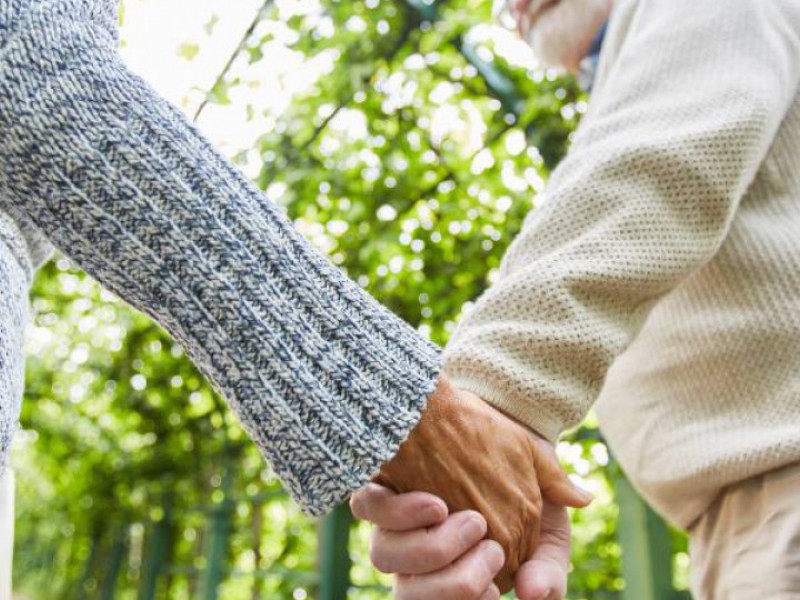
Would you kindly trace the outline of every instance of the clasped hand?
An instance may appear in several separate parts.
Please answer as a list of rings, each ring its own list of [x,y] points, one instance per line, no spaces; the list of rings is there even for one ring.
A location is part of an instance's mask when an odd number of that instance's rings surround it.
[[[514,587],[522,600],[563,598],[569,557],[569,523],[564,506],[584,507],[592,497],[574,486],[558,463],[553,447],[473,394],[455,388],[443,375],[419,422],[392,461],[386,464],[374,482],[352,496],[351,506],[355,516],[375,523],[370,557],[378,570],[396,574],[395,594],[398,599],[488,600]]]

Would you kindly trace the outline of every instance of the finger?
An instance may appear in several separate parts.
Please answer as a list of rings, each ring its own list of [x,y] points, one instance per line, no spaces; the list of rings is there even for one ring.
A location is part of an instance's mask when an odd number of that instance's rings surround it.
[[[566,509],[550,503],[545,503],[542,516],[540,544],[531,560],[522,565],[516,577],[516,592],[519,600],[561,600],[566,594],[570,552],[570,523]]]
[[[463,511],[452,515],[443,523],[434,527],[401,532],[378,529],[373,532],[370,551],[370,557],[373,564],[379,571],[386,573],[400,573],[410,575],[429,573],[445,568],[477,544],[486,535],[487,525],[482,515],[473,511]]]
[[[413,492],[402,494],[397,494],[389,489],[374,483],[370,483],[352,495],[350,502],[350,506],[353,513],[357,518],[369,521],[384,529],[395,531],[405,531],[432,526],[441,523],[447,518],[448,512],[447,506],[443,500],[434,495],[422,492]]]
[[[496,585],[492,584],[484,593],[479,600],[499,600],[501,595],[499,590]]]
[[[559,463],[554,449],[549,443],[543,440],[536,440],[537,451],[535,457],[535,467],[543,498],[559,505],[575,508],[583,508],[589,505],[593,500],[592,494],[574,484]]]
[[[501,546],[493,541],[485,540],[473,548],[449,567],[434,573],[423,575],[400,575],[396,577],[395,600],[478,600],[492,585],[492,579],[504,562],[505,558]]]

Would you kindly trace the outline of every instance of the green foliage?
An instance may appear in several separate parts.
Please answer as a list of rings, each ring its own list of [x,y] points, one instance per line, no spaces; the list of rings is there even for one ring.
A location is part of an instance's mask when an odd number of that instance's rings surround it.
[[[486,287],[553,165],[561,158],[585,103],[574,83],[546,71],[516,67],[479,28],[491,20],[487,0],[452,0],[435,5],[409,0],[323,0],[314,11],[295,11],[291,2],[266,3],[261,16],[279,25],[292,50],[303,54],[308,65],[329,61],[327,72],[283,112],[247,153],[260,157],[258,183],[286,209],[307,237],[378,299],[440,344],[445,342],[464,304],[474,300]],[[117,581],[118,598],[135,598],[153,552],[163,550],[168,572],[158,581],[159,598],[199,598],[214,515],[231,515],[223,598],[302,598],[315,592],[316,526],[282,495],[278,484],[221,401],[163,330],[129,308],[60,258],[41,270],[32,295],[35,314],[30,343],[22,433],[15,458],[20,475],[16,584],[34,598],[96,598],[105,585],[115,541],[128,549]],[[575,515],[574,571],[570,582],[572,598],[617,598],[622,585],[612,488],[603,468],[609,458],[591,422],[560,448],[570,468],[598,491],[598,500],[590,509]],[[353,599],[387,598],[387,578],[376,575],[368,561],[366,525],[353,527]],[[252,67],[267,61],[277,28],[251,29],[241,47]],[[250,82],[226,72],[208,93],[211,103],[232,103],[232,89]],[[201,51],[203,41],[183,43],[177,52],[189,61]],[[210,35],[217,22],[214,17],[204,29]],[[162,522],[165,542],[159,541],[157,524]]]

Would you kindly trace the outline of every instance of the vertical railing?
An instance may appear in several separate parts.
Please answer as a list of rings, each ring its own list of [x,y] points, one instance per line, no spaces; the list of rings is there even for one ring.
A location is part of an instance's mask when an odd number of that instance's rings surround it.
[[[349,538],[350,528],[353,518],[347,505],[340,505],[329,515],[323,519],[320,528],[320,555],[319,559],[320,569],[320,583],[319,600],[346,600],[350,584],[350,575],[351,561],[349,553]]]
[[[90,553],[85,565],[83,574],[78,585],[78,591],[77,596],[78,600],[87,600],[88,584],[92,579],[100,553],[100,549],[102,544],[102,532],[98,530],[92,534],[91,540]]]
[[[200,599],[205,600],[218,600],[219,588],[225,577],[225,562],[232,523],[234,504],[232,497],[232,471],[229,458],[226,454],[223,460],[221,490],[223,499],[211,509],[209,527],[205,553],[205,569],[202,575]]]
[[[128,527],[125,525],[120,525],[115,530],[108,560],[108,569],[103,576],[102,583],[100,590],[99,600],[113,600],[114,594],[119,576],[123,566],[128,546]]]
[[[158,597],[169,597],[169,591],[165,586],[168,576],[177,574],[191,579],[196,576],[199,583],[195,597],[204,600],[219,600],[220,586],[229,577],[237,573],[226,564],[234,522],[235,502],[230,471],[224,470],[220,490],[223,494],[221,500],[209,508],[198,507],[190,509],[205,512],[208,516],[202,551],[204,567],[198,568],[189,564],[174,564],[171,555],[175,527],[179,520],[176,510],[173,492],[168,489],[162,496],[162,506],[156,517],[147,524],[137,596],[138,600],[154,600]],[[318,574],[304,573],[302,579],[319,591],[313,597],[323,600],[346,600],[351,585],[350,574],[351,562],[349,554],[350,528],[353,519],[347,505],[341,505],[319,523]],[[98,572],[99,589],[90,597],[102,600],[114,600],[131,547],[129,535],[130,524],[123,524],[110,531],[106,554],[102,564],[90,557],[86,565],[86,573]],[[297,576],[301,573],[281,567],[262,569],[256,564],[253,575],[256,579],[253,590],[254,599],[260,597],[258,582],[266,581],[268,577]],[[284,493],[271,493],[259,498],[257,504],[265,499],[285,497]]]
[[[162,512],[159,519],[155,520],[151,525],[149,538],[143,562],[142,577],[139,594],[139,600],[155,600],[160,576],[165,569],[168,556],[168,552],[171,536],[174,498],[171,490],[166,490],[163,495],[162,506]]]
[[[688,594],[674,591],[672,579],[672,537],[665,523],[644,503],[616,465],[611,465],[612,477],[619,506],[618,540],[622,548],[622,574],[627,586],[621,594],[622,600],[666,600],[689,599]],[[352,585],[350,577],[351,561],[349,552],[350,530],[353,518],[347,505],[341,505],[319,523],[318,600],[346,600]],[[219,600],[219,588],[231,571],[225,565],[232,531],[235,504],[231,488],[232,482],[230,473],[224,470],[221,488],[224,497],[208,511],[208,526],[203,549],[205,566],[200,572],[199,598],[203,600]],[[190,573],[192,569],[168,564],[172,534],[175,520],[172,494],[165,491],[161,515],[149,525],[139,590],[139,600],[155,600],[159,591],[164,592],[164,578],[171,570],[182,573]],[[103,600],[113,600],[129,548],[128,537],[129,526],[125,525],[114,530],[109,552],[97,597]],[[260,570],[256,577],[268,577]]]
[[[626,583],[622,596],[623,600],[673,600],[678,596],[673,587],[672,538],[668,528],[664,521],[645,503],[622,473],[618,466],[613,465],[615,494],[619,507],[618,531],[617,535],[622,551],[622,574]]]

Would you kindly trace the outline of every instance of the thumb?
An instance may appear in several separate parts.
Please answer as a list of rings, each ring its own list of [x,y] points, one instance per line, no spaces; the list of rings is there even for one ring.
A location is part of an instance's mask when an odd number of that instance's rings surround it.
[[[561,506],[566,506],[574,508],[584,508],[592,502],[593,498],[592,494],[574,484],[559,463],[555,450],[547,441],[537,438],[534,442],[534,461],[539,485],[544,499]]]
[[[566,509],[545,501],[542,515],[540,543],[533,557],[520,568],[516,577],[515,584],[517,596],[520,600],[561,600],[566,594],[570,555],[570,524]]]

